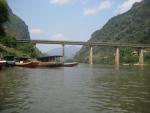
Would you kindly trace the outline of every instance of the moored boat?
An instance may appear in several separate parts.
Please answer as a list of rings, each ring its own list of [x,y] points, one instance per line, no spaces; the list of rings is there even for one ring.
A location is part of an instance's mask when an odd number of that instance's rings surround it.
[[[34,68],[38,66],[39,65],[39,61],[33,61],[28,58],[16,58],[16,60],[15,65],[21,67],[25,67]]]
[[[38,66],[41,67],[62,67],[63,65],[60,60],[60,58],[63,56],[47,56],[43,57],[40,57],[36,59],[41,62],[39,64]]]
[[[72,62],[70,63],[65,63],[64,62],[63,67],[73,67],[78,65],[78,62]]]
[[[58,63],[46,62],[40,62],[38,66],[39,67],[62,67],[62,63]]]

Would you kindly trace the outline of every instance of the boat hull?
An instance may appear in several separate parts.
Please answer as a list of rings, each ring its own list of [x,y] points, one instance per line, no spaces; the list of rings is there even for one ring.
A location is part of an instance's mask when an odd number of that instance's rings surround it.
[[[39,62],[37,61],[29,61],[31,62],[20,63],[16,62],[15,65],[21,67],[25,67],[34,68],[38,66],[39,64]]]
[[[11,67],[15,66],[15,61],[6,61],[6,67]]]
[[[46,68],[51,67],[53,68],[58,67],[62,67],[63,64],[61,63],[57,63],[45,62],[40,62],[38,66],[39,67],[48,67]]]
[[[64,62],[63,67],[73,67],[78,65],[78,63],[77,62],[74,62],[70,63],[65,63]]]

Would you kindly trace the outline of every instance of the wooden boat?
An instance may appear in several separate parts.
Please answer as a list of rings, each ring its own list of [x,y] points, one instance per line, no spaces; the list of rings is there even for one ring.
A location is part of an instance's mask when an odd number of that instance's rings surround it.
[[[6,62],[7,61],[1,60],[0,63],[0,70],[5,66]]]
[[[48,62],[40,62],[38,65],[38,67],[62,67],[64,65],[62,63],[58,63]]]
[[[63,67],[73,67],[78,65],[78,62],[72,62],[70,63],[65,63],[64,62]]]
[[[61,67],[64,65],[60,62],[60,58],[63,56],[57,56],[59,55],[55,56],[50,56],[40,57],[36,59],[41,62],[39,64],[38,66],[41,67]]]
[[[27,67],[34,68],[38,66],[39,64],[39,62],[37,61],[30,61],[26,62],[16,62],[15,65],[21,67]]]
[[[40,62],[38,61],[32,61],[31,59],[27,58],[16,58],[15,61],[16,59],[15,65],[21,67],[28,67],[32,68],[37,67]]]

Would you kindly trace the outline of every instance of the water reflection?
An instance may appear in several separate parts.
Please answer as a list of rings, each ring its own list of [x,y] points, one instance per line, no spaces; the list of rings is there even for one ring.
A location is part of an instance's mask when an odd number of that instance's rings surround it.
[[[100,69],[98,68],[93,70],[93,84],[89,86],[92,90],[93,91],[89,93],[89,98],[91,99],[91,103],[92,103],[91,109],[96,109],[94,110],[103,113],[107,112],[112,113],[110,112],[121,113],[131,112],[134,113],[142,113],[142,112],[146,113],[150,112],[149,108],[150,102],[150,87],[149,89],[150,83],[148,82],[150,79],[148,70],[139,71],[139,67],[130,67],[123,69],[125,67],[121,67],[120,70],[110,70],[112,69],[107,70],[108,68],[106,70],[101,68],[101,71],[97,71]],[[96,73],[99,72],[101,73]]]
[[[25,89],[28,84],[26,83],[27,79],[27,77],[21,75],[25,75],[25,72],[15,68],[11,69],[13,68],[8,68],[7,70],[3,71],[1,71],[0,76],[0,109],[1,113],[8,113],[13,111],[16,112],[20,111],[20,110],[25,108],[25,106],[26,108],[28,104],[27,101],[28,97],[28,93]]]

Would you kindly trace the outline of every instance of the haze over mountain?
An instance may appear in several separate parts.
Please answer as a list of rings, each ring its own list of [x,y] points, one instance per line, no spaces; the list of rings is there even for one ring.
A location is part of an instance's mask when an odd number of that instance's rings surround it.
[[[128,43],[135,43],[150,44],[150,0],[143,0],[143,1],[139,3],[135,3],[131,9],[125,13],[119,15],[112,18],[104,25],[102,29],[96,31],[91,35],[91,39],[89,39],[89,41],[98,42],[96,41],[103,42],[109,42]],[[98,47],[94,47],[93,51],[93,55],[94,63],[104,63],[106,62],[113,63],[114,52],[114,48]],[[80,51],[76,54],[75,59],[76,60],[80,62],[88,62],[88,60],[89,48],[83,46]],[[137,60],[137,58],[131,57],[131,54],[134,50],[127,48],[121,50],[121,56],[123,56],[124,57],[120,60],[123,62],[126,61],[128,62]]]

